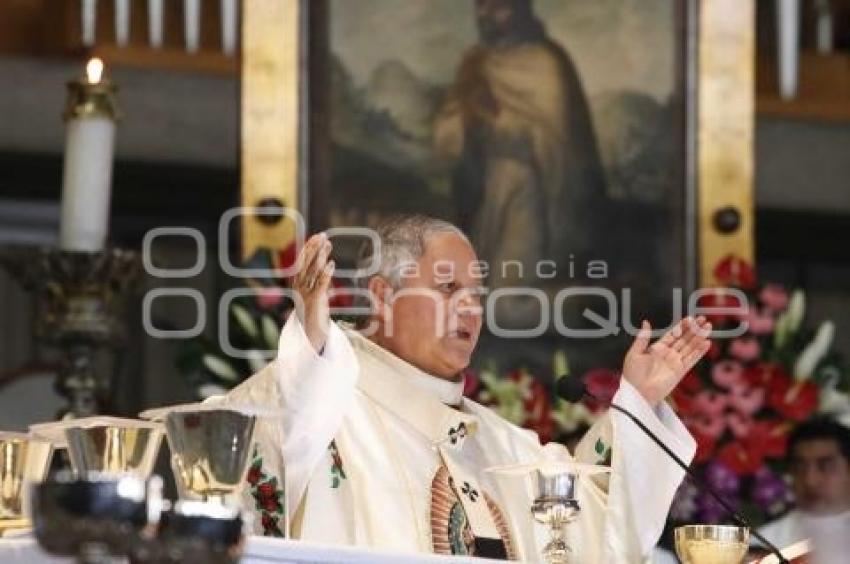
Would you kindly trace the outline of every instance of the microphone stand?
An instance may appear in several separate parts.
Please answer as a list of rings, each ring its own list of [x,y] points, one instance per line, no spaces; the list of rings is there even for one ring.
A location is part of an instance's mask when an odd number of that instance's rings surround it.
[[[721,496],[703,480],[687,465],[642,422],[635,416],[627,410],[614,403],[603,402],[626,416],[632,421],[666,453],[696,484],[701,490],[707,492],[723,509],[727,511],[738,525],[748,528],[751,534],[779,559],[779,564],[790,564],[777,547],[750,525],[746,519],[742,516]]]

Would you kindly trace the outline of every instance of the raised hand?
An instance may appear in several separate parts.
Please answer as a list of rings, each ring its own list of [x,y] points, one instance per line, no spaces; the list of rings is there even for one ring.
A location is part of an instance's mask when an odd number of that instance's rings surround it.
[[[292,288],[301,299],[296,298],[296,313],[308,339],[316,352],[321,352],[326,342],[330,321],[329,298],[328,294],[335,266],[334,260],[328,261],[332,246],[325,233],[319,233],[309,238],[296,261],[298,269],[292,281]]]
[[[711,324],[701,316],[695,319],[691,317],[684,318],[657,341],[650,345],[651,327],[648,321],[643,321],[642,326],[636,338],[626,355],[623,368],[623,377],[633,385],[652,406],[656,406],[673,390],[688,371],[703,357],[710,347]]]

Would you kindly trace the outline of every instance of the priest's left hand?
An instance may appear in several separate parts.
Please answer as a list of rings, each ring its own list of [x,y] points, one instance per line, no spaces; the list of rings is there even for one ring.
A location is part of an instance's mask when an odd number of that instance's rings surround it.
[[[659,404],[678,384],[684,376],[705,354],[709,350],[711,326],[703,316],[695,319],[691,317],[684,318],[657,341],[650,345],[651,329],[649,322],[643,321],[640,331],[625,357],[623,369],[623,377],[632,384],[653,407]]]

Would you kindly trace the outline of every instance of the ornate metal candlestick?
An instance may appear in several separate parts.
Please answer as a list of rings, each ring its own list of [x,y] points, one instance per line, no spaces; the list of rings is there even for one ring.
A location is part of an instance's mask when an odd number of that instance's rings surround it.
[[[137,253],[120,249],[110,249],[98,252],[81,252],[56,249],[15,246],[0,249],[0,262],[36,299],[35,335],[41,342],[57,348],[63,353],[63,364],[56,383],[58,391],[69,400],[69,405],[66,411],[78,418],[98,413],[108,395],[110,380],[107,376],[96,374],[93,364],[94,357],[99,350],[116,348],[123,344],[126,336],[123,320],[124,299],[140,276],[141,264]]]

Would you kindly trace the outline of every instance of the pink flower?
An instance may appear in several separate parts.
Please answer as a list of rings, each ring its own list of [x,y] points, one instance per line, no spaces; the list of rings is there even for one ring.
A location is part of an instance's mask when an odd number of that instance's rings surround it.
[[[766,394],[764,388],[753,388],[745,384],[738,384],[733,386],[728,396],[729,405],[739,413],[744,415],[751,416],[757,412],[764,406]]]
[[[258,304],[262,309],[266,310],[274,308],[282,302],[284,298],[283,294],[280,288],[269,288],[263,287],[256,290],[256,300]]]
[[[718,438],[722,435],[726,427],[726,422],[720,414],[713,416],[700,416],[688,417],[685,422],[687,427],[698,440],[702,439],[707,444],[714,444]]]
[[[767,284],[761,291],[759,295],[760,301],[770,310],[776,312],[784,310],[788,306],[789,296],[786,290],[781,286],[777,284]]]
[[[694,408],[700,413],[710,417],[717,417],[721,415],[727,406],[728,400],[726,395],[711,391],[705,390],[697,394],[694,398]]]
[[[716,363],[712,368],[711,376],[714,383],[723,388],[728,388],[740,382],[744,371],[743,366],[737,360],[724,360]]]
[[[747,415],[746,415],[733,411],[725,415],[726,423],[732,432],[736,439],[743,439],[749,436],[753,429],[754,423],[753,419]]]
[[[732,341],[729,347],[729,354],[734,357],[742,361],[750,361],[758,359],[761,353],[761,348],[757,340],[752,337],[742,337]]]
[[[764,312],[760,312],[755,308],[750,308],[745,316],[740,319],[747,323],[749,332],[755,335],[765,335],[771,333],[774,329],[775,323],[774,319],[770,314],[769,310]]]

